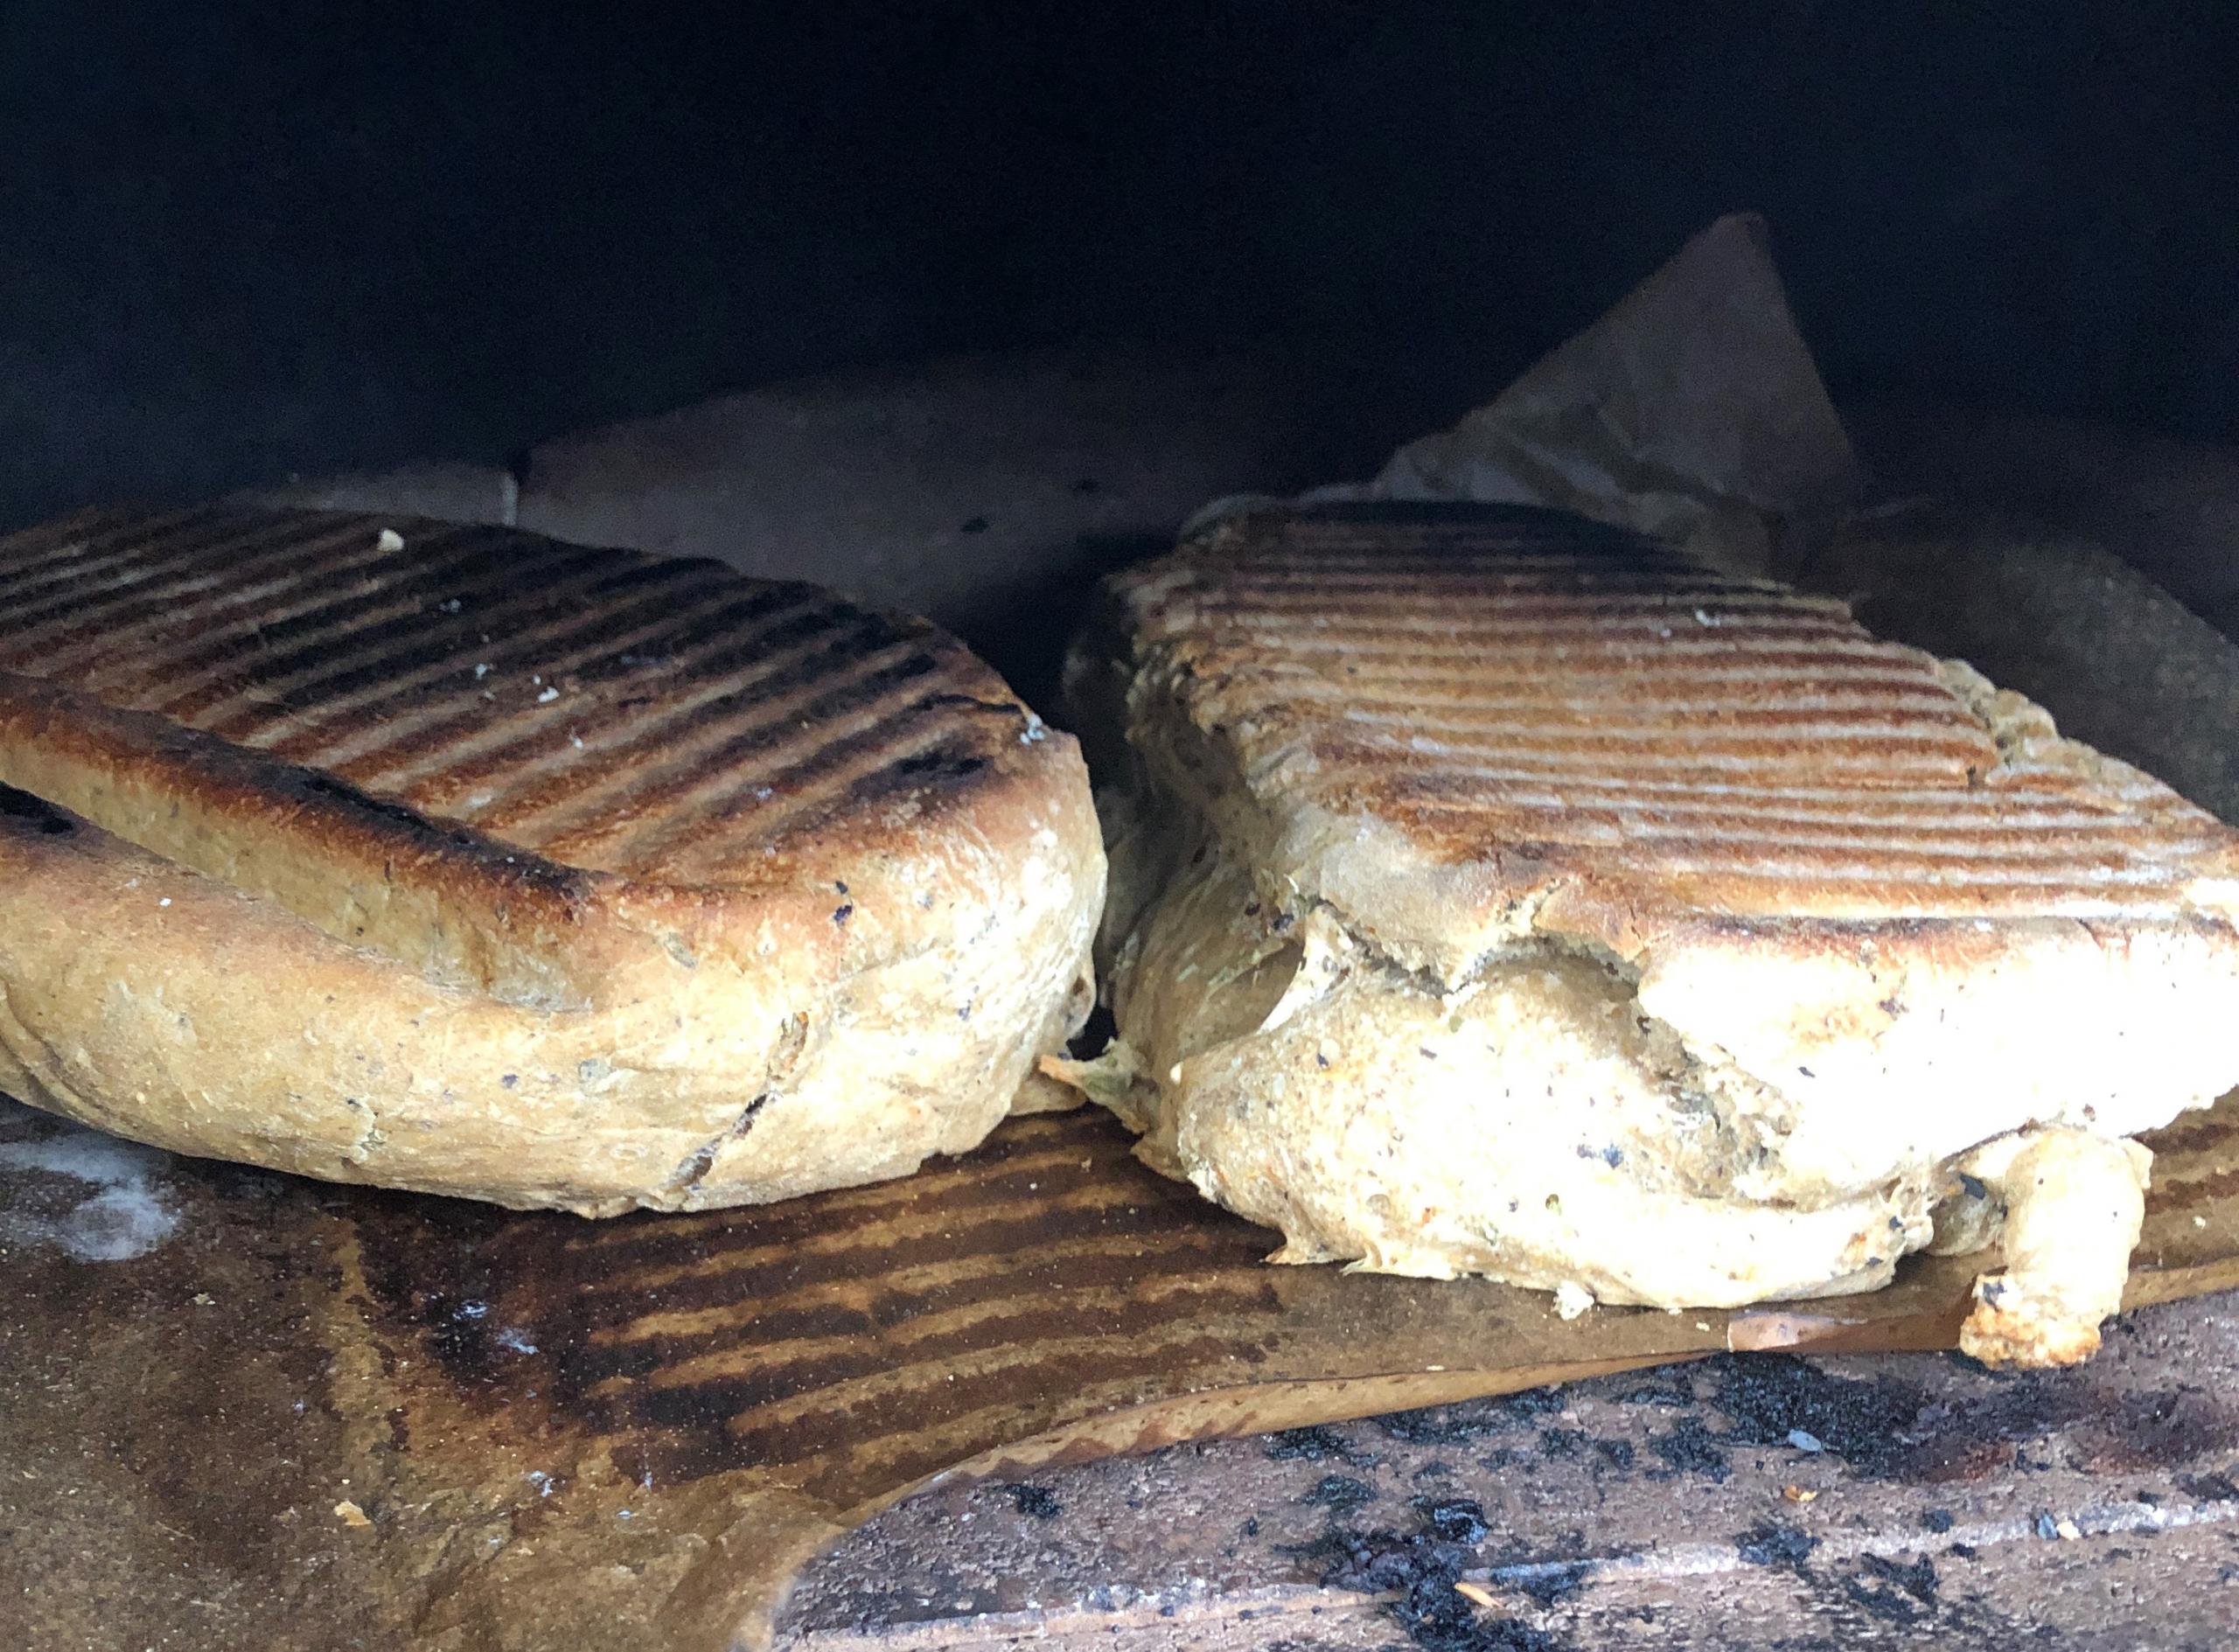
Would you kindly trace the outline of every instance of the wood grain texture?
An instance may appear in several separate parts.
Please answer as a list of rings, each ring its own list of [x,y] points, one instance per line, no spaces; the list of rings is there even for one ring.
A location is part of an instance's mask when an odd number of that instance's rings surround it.
[[[0,1311],[0,1460],[19,1467],[1,1486],[0,1589],[31,1602],[30,1647],[107,1643],[160,1621],[171,1645],[324,1649],[408,1643],[452,1652],[724,1648],[762,1641],[793,1573],[847,1529],[916,1488],[1199,1438],[1301,1426],[1749,1348],[1885,1349],[1949,1346],[1974,1264],[1922,1260],[1880,1294],[1734,1315],[1602,1309],[1566,1324],[1541,1295],[1475,1281],[1447,1284],[1263,1265],[1272,1238],[1140,1168],[1118,1126],[1095,1112],[1015,1120],[978,1153],[905,1181],[754,1209],[601,1223],[319,1185],[128,1149],[13,1108],[0,1117],[0,1186],[10,1292]],[[2239,1098],[2166,1134],[2131,1300],[2149,1303],[2239,1284]],[[82,1254],[125,1188],[165,1217],[144,1255],[94,1262]],[[81,1540],[113,1570],[101,1592],[35,1586]]]

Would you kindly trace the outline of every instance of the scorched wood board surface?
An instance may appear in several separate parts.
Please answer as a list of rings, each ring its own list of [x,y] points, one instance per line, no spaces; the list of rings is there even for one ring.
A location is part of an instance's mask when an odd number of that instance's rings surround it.
[[[153,1154],[0,1103],[0,1258],[10,1286],[0,1317],[0,1587],[29,1646],[672,1649],[703,1652],[757,1639],[803,1560],[884,1504],[947,1474],[1002,1474],[1189,1438],[1329,1421],[1737,1349],[1924,1349],[1951,1343],[1978,1259],[1915,1259],[1887,1293],[1726,1315],[1601,1308],[1565,1323],[1538,1293],[1265,1265],[1272,1237],[1139,1167],[1117,1125],[1094,1110],[1013,1121],[980,1151],[896,1182],[751,1209],[593,1223],[319,1184]],[[2239,1098],[2162,1132],[2133,1304],[2239,1285]]]

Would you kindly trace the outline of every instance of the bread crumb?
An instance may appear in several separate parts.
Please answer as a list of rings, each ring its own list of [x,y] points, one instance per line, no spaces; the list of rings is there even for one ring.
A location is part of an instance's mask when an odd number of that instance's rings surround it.
[[[1566,1321],[1578,1318],[1595,1305],[1595,1300],[1591,1293],[1574,1281],[1564,1281],[1554,1292],[1554,1307],[1559,1317]]]
[[[547,687],[537,697],[537,703],[541,704],[551,703],[560,698],[560,692],[557,687]]]
[[[391,528],[382,528],[377,537],[377,549],[382,552],[393,553],[403,550],[405,542],[402,536]]]
[[[355,1529],[369,1529],[373,1523],[360,1506],[352,1500],[345,1499],[335,1503],[333,1514],[346,1525]]]
[[[1789,1501],[1801,1505],[1814,1502],[1821,1494],[1817,1490],[1793,1485],[1782,1487],[1782,1496]]]
[[[1479,1607],[1491,1608],[1498,1604],[1496,1597],[1482,1585],[1470,1580],[1459,1580],[1454,1583],[1454,1587],[1456,1593]]]

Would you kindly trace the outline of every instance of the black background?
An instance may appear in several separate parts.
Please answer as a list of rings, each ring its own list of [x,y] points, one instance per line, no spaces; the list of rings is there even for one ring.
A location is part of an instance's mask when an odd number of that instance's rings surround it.
[[[1839,396],[2024,405],[2217,437],[2239,422],[2239,8],[2221,4],[1328,4],[513,7],[450,5],[0,6],[0,520],[101,498],[184,496],[286,473],[440,455],[495,461],[549,434],[793,373],[958,349],[1113,338],[1194,351],[1280,338],[1335,351],[1411,349],[1486,389],[1598,310],[1721,210],[1763,209],[1803,321]]]

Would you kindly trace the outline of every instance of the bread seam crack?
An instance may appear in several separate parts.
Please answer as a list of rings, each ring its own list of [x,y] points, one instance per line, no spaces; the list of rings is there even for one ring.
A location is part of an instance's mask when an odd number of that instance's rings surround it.
[[[799,1068],[808,1043],[809,1017],[798,1012],[787,1019],[785,1030],[765,1070],[762,1087],[729,1124],[699,1146],[680,1162],[662,1189],[662,1202],[671,1209],[684,1205],[705,1180],[722,1150],[743,1138],[751,1131],[757,1118]]]

